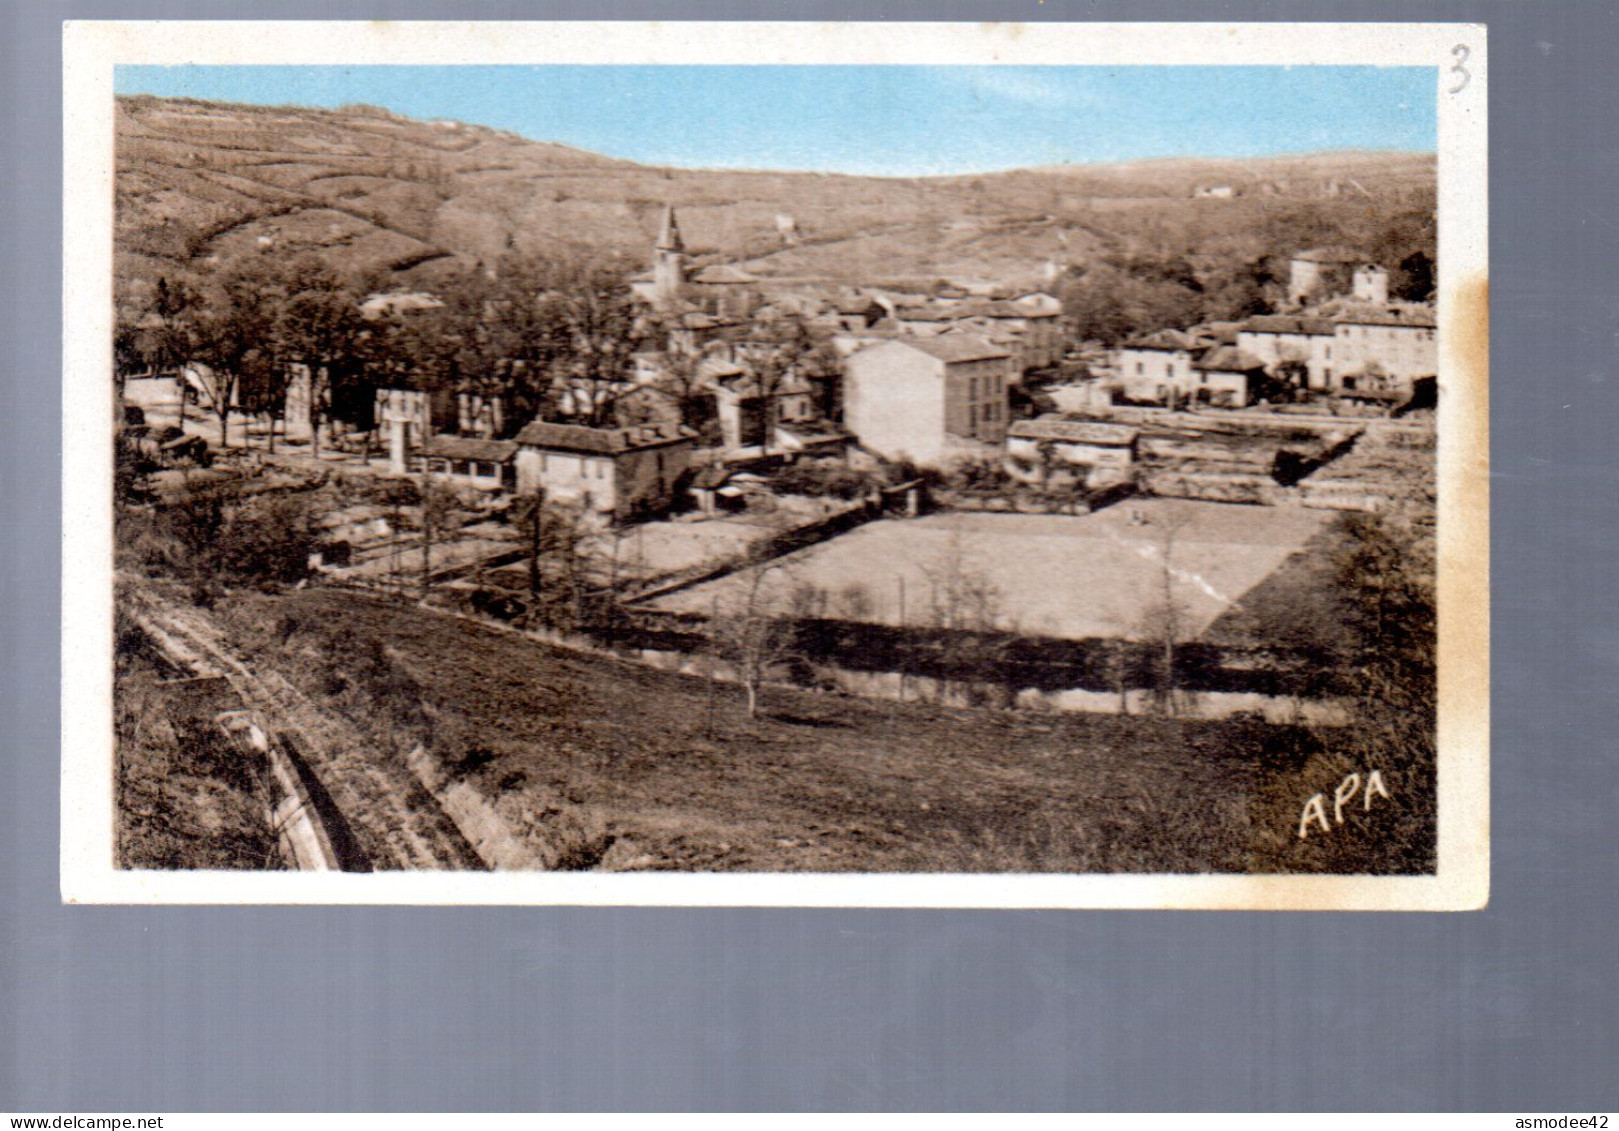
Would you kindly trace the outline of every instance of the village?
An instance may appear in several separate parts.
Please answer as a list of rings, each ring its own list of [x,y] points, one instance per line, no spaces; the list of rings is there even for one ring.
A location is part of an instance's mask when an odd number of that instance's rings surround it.
[[[692,269],[674,207],[666,208],[648,272],[630,278],[640,349],[620,352],[621,371],[579,380],[559,372],[537,417],[520,421],[500,392],[425,388],[408,373],[398,385],[359,391],[366,411],[342,423],[311,363],[293,363],[277,419],[246,417],[242,446],[221,447],[217,399],[226,385],[205,364],[183,361],[172,372],[124,379],[126,433],[160,485],[234,476],[332,474],[345,481],[430,483],[456,501],[434,531],[424,534],[420,499],[333,507],[316,567],[329,580],[387,588],[427,583],[532,598],[555,563],[531,563],[521,519],[526,500],[568,511],[584,574],[629,605],[655,596],[665,609],[700,605],[712,577],[788,555],[836,561],[852,526],[888,515],[907,517],[994,512],[1049,516],[1052,532],[1087,538],[1087,515],[1121,504],[1142,538],[1161,507],[1227,506],[1220,543],[1240,543],[1259,506],[1297,513],[1298,549],[1331,510],[1380,512],[1432,494],[1437,354],[1432,305],[1390,300],[1387,271],[1342,247],[1301,250],[1291,261],[1285,312],[1150,333],[1114,343],[1066,341],[1061,300],[1044,290],[971,281],[920,293],[840,288],[824,280],[763,278],[724,264]],[[1074,638],[1133,635],[1130,585],[1105,625],[1044,580],[1028,596],[1071,612],[1031,621],[1022,601],[1029,577],[991,563],[985,568],[1020,619],[1001,614],[998,627]],[[924,608],[928,549],[901,535],[888,558],[891,578],[859,571],[880,599],[855,600],[857,619],[906,623],[889,598],[913,558],[913,608]],[[442,304],[430,293],[371,295],[360,314],[409,320]],[[1065,547],[1056,575],[1101,573],[1089,586],[1121,585],[1118,569],[1095,571]]]

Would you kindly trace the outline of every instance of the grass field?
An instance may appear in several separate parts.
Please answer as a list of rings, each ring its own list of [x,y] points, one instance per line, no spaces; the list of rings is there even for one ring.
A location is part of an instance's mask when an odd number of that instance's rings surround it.
[[[610,830],[615,842],[604,866],[637,869],[832,871],[1231,871],[1288,869],[1288,813],[1277,815],[1262,800],[1286,769],[1290,732],[1257,724],[1107,716],[1042,716],[879,702],[770,687],[760,719],[746,719],[738,687],[550,647],[518,635],[363,596],[315,589],[275,595],[234,595],[228,617],[239,647],[298,682],[317,700],[323,695],[320,670],[335,641],[382,651],[434,721],[440,758],[457,761],[453,740],[476,744],[470,779],[489,796],[518,795],[519,809],[537,814],[576,813]]]
[[[936,594],[952,572],[980,576],[993,587],[999,627],[1060,638],[1141,637],[1146,615],[1162,598],[1166,545],[1173,592],[1187,640],[1199,636],[1329,524],[1331,516],[1319,511],[1147,498],[1083,516],[959,513],[873,523],[787,558],[761,584],[767,599],[783,603],[792,587],[806,585],[828,592],[832,609],[852,585],[865,591],[868,606],[854,618],[889,624],[929,622]],[[653,603],[660,610],[693,612],[730,607],[745,599],[751,576],[743,572],[670,595]]]

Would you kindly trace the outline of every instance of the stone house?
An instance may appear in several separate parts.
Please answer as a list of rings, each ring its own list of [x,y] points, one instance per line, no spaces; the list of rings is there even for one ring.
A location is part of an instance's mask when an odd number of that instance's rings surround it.
[[[1389,301],[1389,276],[1387,271],[1375,264],[1364,264],[1355,270],[1352,281],[1352,298],[1357,302],[1380,306],[1387,305]]]
[[[689,467],[694,446],[693,434],[678,425],[654,424],[620,428],[602,428],[534,421],[517,434],[516,479],[518,492],[528,494],[544,489],[548,499],[582,504],[589,512],[620,519],[661,512],[670,506]]]
[[[1340,246],[1330,246],[1310,249],[1297,253],[1291,258],[1288,297],[1291,303],[1303,305],[1350,293],[1354,269],[1364,261],[1359,252]]]
[[[1221,346],[1207,351],[1191,364],[1198,380],[1192,396],[1196,403],[1218,407],[1239,408],[1248,406],[1255,398],[1255,392],[1266,371],[1264,361],[1235,346]]]
[[[1344,310],[1335,317],[1334,352],[1340,363],[1332,387],[1345,391],[1355,391],[1373,371],[1395,384],[1408,388],[1418,379],[1435,376],[1438,370],[1437,325],[1433,310],[1427,306],[1386,306]]]
[[[1021,482],[1043,486],[1056,482],[1077,482],[1089,488],[1128,480],[1136,457],[1139,432],[1135,428],[1112,424],[1077,421],[1048,416],[1013,423],[1007,431],[1005,443],[1005,465],[1009,474]]]
[[[1332,387],[1336,328],[1330,318],[1286,315],[1263,315],[1251,318],[1239,328],[1235,344],[1243,351],[1259,359],[1270,374],[1290,383],[1298,384],[1295,375],[1302,369],[1304,388],[1323,391]]]
[[[1049,367],[1061,360],[1063,345],[1060,323],[1061,306],[1051,310],[1048,306],[1002,300],[973,305],[968,311],[974,318],[986,321],[992,338],[1005,338],[1015,343],[1014,363],[1019,373],[1032,369]]]
[[[1162,330],[1125,342],[1116,352],[1114,367],[1120,390],[1129,400],[1148,403],[1167,404],[1190,397],[1197,383],[1191,364],[1208,343],[1195,336],[1178,330]]]
[[[715,378],[712,383],[716,417],[720,424],[723,448],[730,451],[761,444],[766,427],[803,425],[815,419],[814,391],[809,382],[794,374],[788,373],[767,396],[756,376],[735,366],[733,372]]]
[[[516,442],[458,436],[438,435],[429,439],[421,456],[423,467],[429,473],[480,491],[510,491],[516,486],[515,458],[518,450]]]

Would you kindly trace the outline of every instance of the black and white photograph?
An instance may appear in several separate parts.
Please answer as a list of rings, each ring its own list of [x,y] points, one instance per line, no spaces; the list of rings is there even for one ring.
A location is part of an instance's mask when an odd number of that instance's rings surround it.
[[[859,903],[904,906],[1480,907],[1487,894],[1488,609],[1482,28],[1366,24],[1336,39],[1279,25],[1160,35],[1115,26],[1027,42],[993,27],[926,25],[902,51],[879,33],[714,24],[708,36],[635,25],[489,36],[360,28],[167,31],[94,23],[69,29],[68,438],[65,602],[64,890],[70,900],[235,902]]]

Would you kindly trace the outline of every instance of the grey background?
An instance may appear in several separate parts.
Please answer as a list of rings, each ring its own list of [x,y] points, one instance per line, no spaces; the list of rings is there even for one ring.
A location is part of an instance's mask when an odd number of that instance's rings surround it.
[[[0,485],[7,532],[0,539],[0,892],[0,1108],[15,1111],[707,1109],[1457,1109],[1560,1112],[1619,1108],[1616,895],[1619,859],[1614,694],[1619,684],[1619,468],[1614,459],[1619,251],[1616,9],[1604,3],[929,3],[559,3],[51,3],[0,7],[0,264]],[[1490,23],[1493,265],[1494,897],[1487,912],[1449,915],[819,912],[724,910],[62,908],[57,898],[57,596],[59,557],[60,20],[64,18],[668,18],[699,13],[707,18],[1204,19],[1482,20]]]

